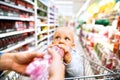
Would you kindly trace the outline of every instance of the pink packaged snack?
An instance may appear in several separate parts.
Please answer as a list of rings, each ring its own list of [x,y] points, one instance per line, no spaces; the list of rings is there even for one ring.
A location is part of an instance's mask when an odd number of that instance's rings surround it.
[[[29,76],[30,74],[30,80],[48,80],[49,76],[49,67],[51,63],[52,60],[50,55],[46,52],[45,57],[44,55],[44,59],[38,58],[34,60],[34,61],[29,64],[26,70],[26,72]],[[57,46],[54,46],[50,48],[53,49],[57,52],[55,53],[59,53],[62,57],[64,56],[64,52],[63,49],[62,49]]]

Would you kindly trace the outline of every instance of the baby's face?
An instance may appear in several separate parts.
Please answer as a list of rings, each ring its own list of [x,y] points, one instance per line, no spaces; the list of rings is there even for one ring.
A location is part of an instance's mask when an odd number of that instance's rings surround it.
[[[71,48],[74,47],[74,37],[72,32],[70,32],[72,31],[66,28],[61,28],[57,30],[56,31],[54,35],[53,42],[51,43],[55,44],[60,45],[58,44],[63,44],[63,45],[71,47]]]

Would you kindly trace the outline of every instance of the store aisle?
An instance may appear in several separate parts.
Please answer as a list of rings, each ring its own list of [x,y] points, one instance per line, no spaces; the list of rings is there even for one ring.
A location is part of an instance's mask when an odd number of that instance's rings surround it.
[[[84,54],[86,54],[84,50],[85,49],[83,49],[81,44],[82,44],[79,39],[79,36],[75,34],[75,41],[76,49],[80,54],[80,56],[87,56]],[[84,76],[94,75],[93,74],[93,72],[88,61],[83,58],[84,59],[82,59],[85,72],[83,72]],[[95,80],[93,79],[88,79],[91,80]]]

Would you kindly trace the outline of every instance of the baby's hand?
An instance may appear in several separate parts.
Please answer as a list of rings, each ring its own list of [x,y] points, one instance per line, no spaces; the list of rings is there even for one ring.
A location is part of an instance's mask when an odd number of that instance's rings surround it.
[[[53,44],[48,47],[51,47],[57,45],[59,47],[64,50],[64,54],[63,59],[65,63],[70,63],[72,59],[71,54],[70,55],[71,48],[63,44],[54,44],[56,45]]]
[[[71,62],[72,58],[70,53],[67,53],[65,54],[63,59],[66,64],[67,62],[67,64]]]
[[[61,55],[62,59],[64,56],[64,50],[57,45],[50,45],[49,48],[53,50],[57,53]]]
[[[71,48],[62,44],[57,45],[64,50],[64,55],[63,59],[65,63],[70,63],[72,59],[70,52],[71,52]]]

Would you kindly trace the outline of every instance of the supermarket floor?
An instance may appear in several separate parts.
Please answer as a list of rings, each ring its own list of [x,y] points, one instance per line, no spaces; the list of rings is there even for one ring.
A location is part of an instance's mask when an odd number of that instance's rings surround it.
[[[76,48],[75,46],[76,50],[81,54],[79,55],[85,55],[85,53],[83,49],[79,40],[79,38],[77,34],[75,34],[75,42]],[[91,69],[90,66],[91,65],[87,65],[90,63],[86,62],[85,63],[84,69],[88,69],[86,70],[85,71],[84,75],[92,75],[93,74]],[[21,80],[29,80],[29,78],[27,77],[22,77]],[[89,80],[90,80],[90,79],[89,78]],[[93,80],[93,79],[92,78],[92,80]]]

